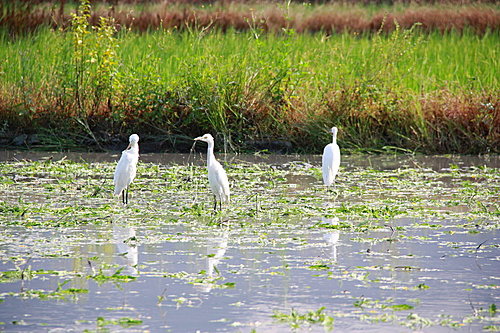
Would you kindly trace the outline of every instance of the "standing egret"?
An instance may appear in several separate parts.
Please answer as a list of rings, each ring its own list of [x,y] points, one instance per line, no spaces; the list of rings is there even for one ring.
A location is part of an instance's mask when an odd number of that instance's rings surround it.
[[[138,147],[139,136],[136,134],[132,134],[129,139],[129,144],[126,150],[123,151],[120,159],[117,165],[114,175],[114,195],[118,196],[122,193],[122,200],[123,204],[128,204],[128,188],[131,183],[134,179],[136,175],[138,159],[139,157],[139,145]]]
[[[217,203],[219,200],[221,211],[222,209],[222,203],[229,202],[230,198],[229,184],[228,180],[227,175],[221,164],[216,160],[213,152],[214,148],[214,139],[211,134],[205,134],[204,136],[198,137],[193,140],[198,141],[208,142],[207,156],[207,164],[209,184],[214,196],[215,201],[214,206],[214,210],[217,210]]]
[[[335,126],[330,130],[333,135],[333,141],[324,148],[322,159],[322,172],[324,185],[328,187],[334,183],[339,167],[341,158],[340,153],[339,147],[336,142],[336,138],[338,130]]]

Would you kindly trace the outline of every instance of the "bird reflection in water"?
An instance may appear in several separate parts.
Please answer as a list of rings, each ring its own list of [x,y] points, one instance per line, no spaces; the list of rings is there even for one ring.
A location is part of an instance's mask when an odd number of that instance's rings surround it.
[[[117,254],[120,258],[119,263],[124,265],[123,274],[129,274],[134,275],[138,273],[137,267],[138,261],[138,249],[136,245],[136,232],[134,228],[130,226],[123,226],[113,225],[113,238],[115,245],[116,243]]]
[[[340,233],[338,229],[333,229],[329,228],[327,232],[323,235],[323,238],[330,247],[331,245],[331,258],[335,261],[337,261],[337,248],[339,240]],[[322,224],[326,225],[330,225],[334,226],[339,224],[339,219],[336,217],[332,218],[328,218],[322,217]]]
[[[205,259],[207,283],[201,285],[201,290],[205,292],[210,292],[214,285],[214,278],[221,274],[217,267],[223,258],[227,250],[228,244],[229,234],[229,230],[226,228],[219,233],[214,235],[210,238],[208,238],[206,249],[206,259]]]

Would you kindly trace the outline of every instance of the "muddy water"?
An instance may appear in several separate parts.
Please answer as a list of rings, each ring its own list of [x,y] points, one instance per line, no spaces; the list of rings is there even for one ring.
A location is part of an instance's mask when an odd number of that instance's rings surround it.
[[[426,156],[422,155],[413,156],[395,155],[352,155],[343,157],[342,166],[346,168],[353,167],[366,167],[384,170],[408,166],[416,167],[425,166],[437,171],[449,168],[452,164],[460,167],[485,166],[496,168],[500,167],[500,157],[496,155],[475,156],[469,155]],[[120,152],[102,153],[77,153],[71,152],[55,153],[20,151],[0,151],[0,162],[21,160],[34,161],[52,160],[57,161],[63,159],[67,159],[78,162],[82,161],[89,162],[115,162],[119,157]],[[263,163],[283,165],[296,161],[318,164],[322,161],[320,155],[297,155],[263,154],[242,155],[230,154],[219,154],[219,160],[236,163],[240,161],[255,163]],[[204,160],[201,153],[185,154],[163,153],[165,154],[141,154],[141,162],[146,162],[166,164],[178,164],[185,165],[190,163],[203,164]]]
[[[419,330],[434,332],[493,330],[499,318],[492,304],[499,305],[500,251],[498,200],[500,158],[496,157],[456,157],[348,156],[344,158],[335,192],[326,192],[319,179],[320,156],[222,156],[232,182],[233,207],[217,217],[211,216],[202,156],[168,154],[140,156],[144,174],[138,175],[130,207],[123,207],[106,193],[117,157],[106,154],[44,154],[3,152],[4,174],[0,194],[5,200],[1,211],[0,262],[0,327],[6,331],[80,331],[84,330],[202,332],[285,332],[296,331],[403,332]],[[333,319],[333,324],[319,316],[300,319],[324,307],[320,312]],[[43,161],[33,170],[29,169],[30,161]],[[190,172],[189,162],[199,166]],[[106,175],[101,178],[95,178],[96,171]],[[64,159],[79,163],[56,162]]]

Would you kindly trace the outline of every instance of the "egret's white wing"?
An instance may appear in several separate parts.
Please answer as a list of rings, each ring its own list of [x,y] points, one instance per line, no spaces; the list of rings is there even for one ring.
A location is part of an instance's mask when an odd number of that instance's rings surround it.
[[[333,160],[334,156],[333,149],[333,144],[328,144],[324,149],[322,159],[322,171],[323,181],[326,186],[330,186],[333,182],[334,177],[333,174]]]
[[[218,161],[214,161],[214,163],[210,167],[208,171],[209,180],[210,186],[217,198],[223,202],[229,201],[230,195],[228,178],[226,173],[222,166]]]
[[[230,200],[230,194],[229,183],[226,171],[220,166],[220,171],[217,175],[218,180],[221,185],[221,201],[224,202],[229,202]]]
[[[333,184],[340,165],[340,151],[338,145],[334,143],[331,143],[325,146],[322,158],[322,169],[323,181],[326,186],[329,186]]]
[[[123,151],[120,159],[117,165],[114,176],[114,183],[115,187],[114,194],[119,196],[124,189],[128,187],[135,177],[136,175],[136,168],[138,160],[138,152],[131,150]]]

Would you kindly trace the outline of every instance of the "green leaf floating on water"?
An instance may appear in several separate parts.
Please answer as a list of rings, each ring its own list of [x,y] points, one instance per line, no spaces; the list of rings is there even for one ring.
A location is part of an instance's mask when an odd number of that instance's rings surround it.
[[[399,311],[410,310],[414,308],[413,306],[406,304],[400,304],[396,305],[392,305],[388,306],[390,308],[395,311]]]
[[[308,268],[312,270],[327,270],[331,268],[327,265],[323,264],[318,264],[316,265],[310,265]]]

